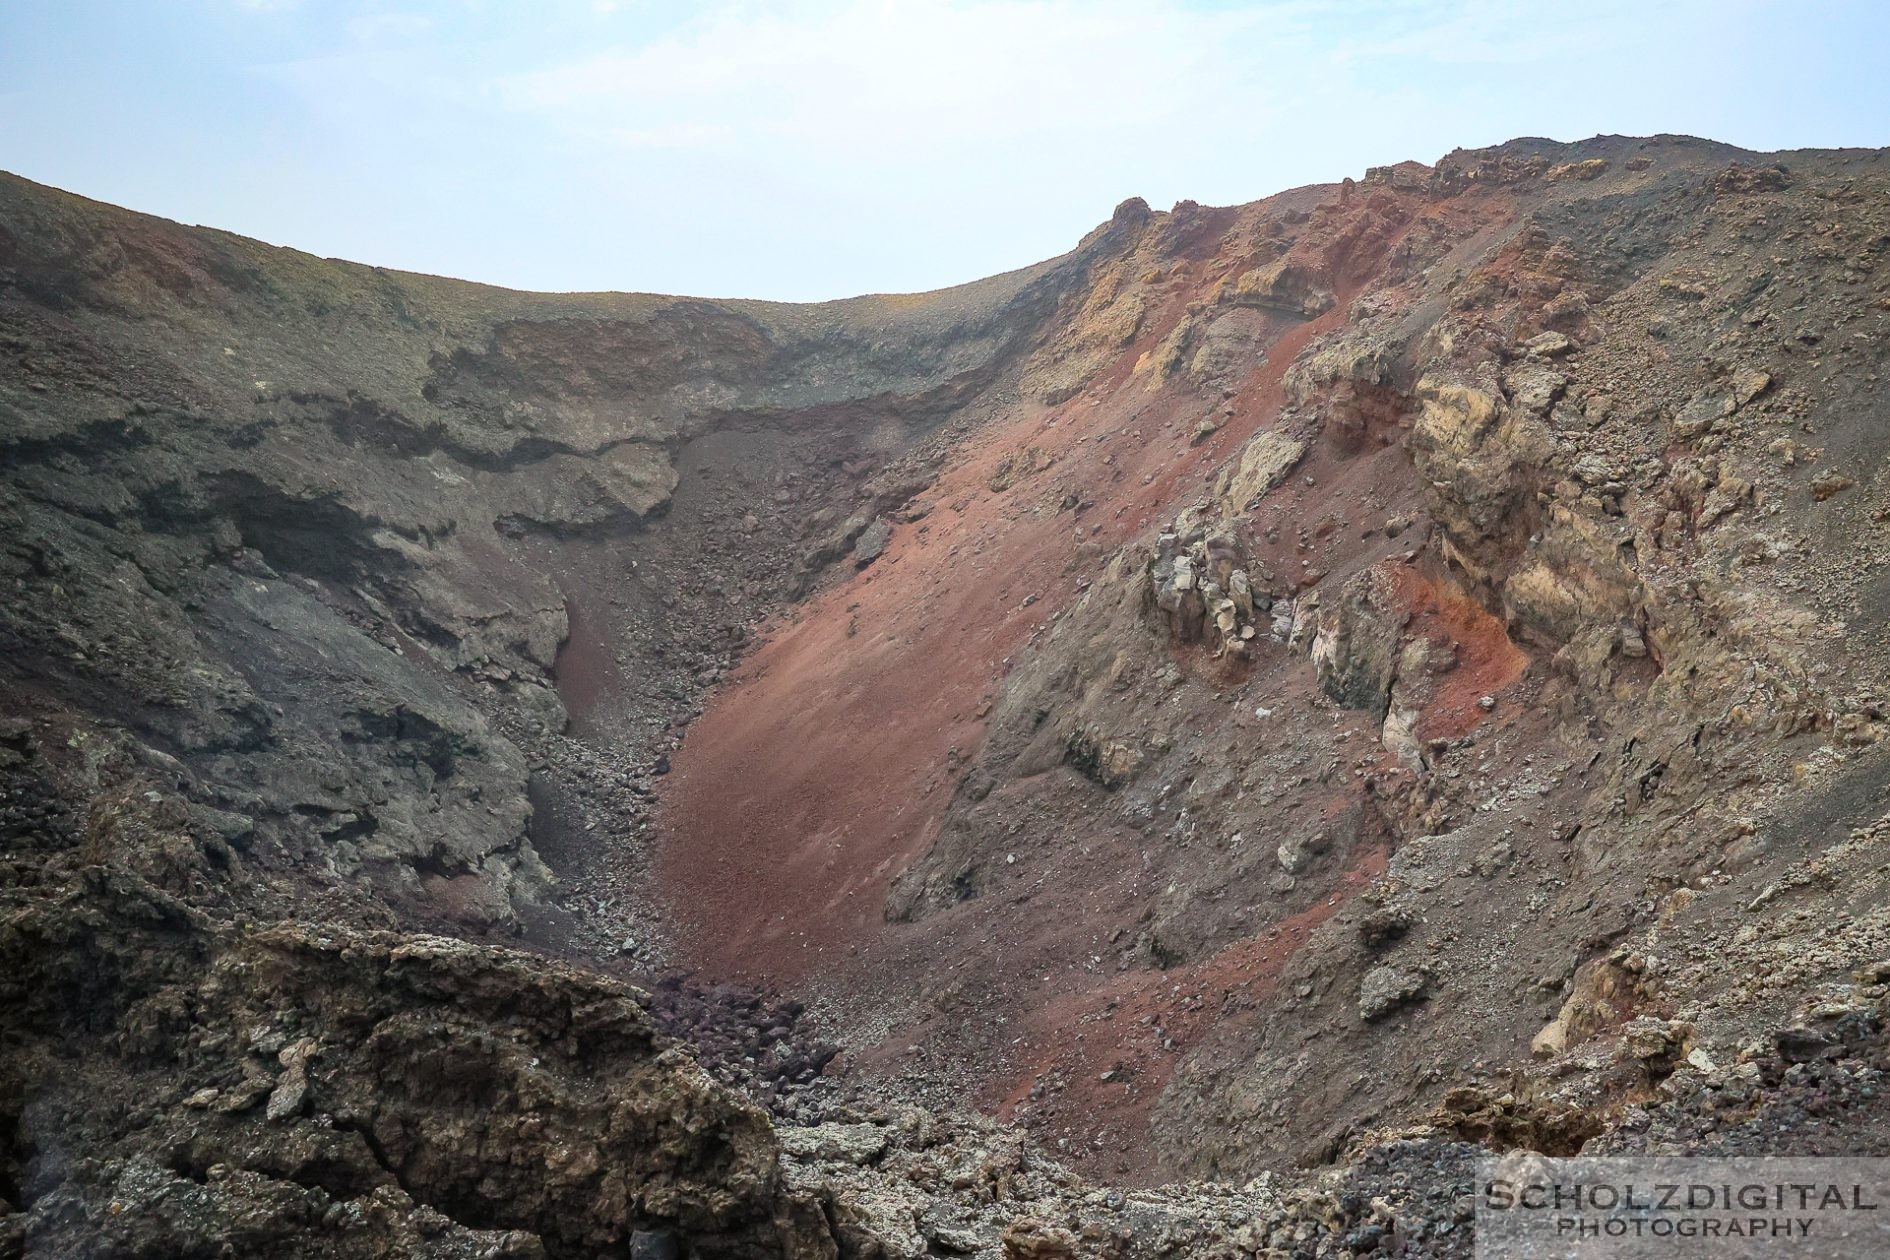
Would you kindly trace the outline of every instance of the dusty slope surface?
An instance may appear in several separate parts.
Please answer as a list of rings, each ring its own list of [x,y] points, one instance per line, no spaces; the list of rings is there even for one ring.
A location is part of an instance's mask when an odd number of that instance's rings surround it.
[[[1646,1083],[1611,1066],[1619,1032],[1663,1020],[1675,1062],[1732,1063],[1794,1017],[1797,986],[1761,986],[1725,966],[1802,915],[1764,890],[1882,812],[1877,502],[1883,419],[1885,169],[1878,153],[1758,156],[1681,140],[1517,143],[1228,210],[1119,211],[1133,241],[1067,301],[1055,336],[990,392],[990,418],[950,459],[872,565],[803,606],[763,639],[693,728],[664,799],[663,885],[704,967],[795,983],[832,1003],[863,1070],[942,1101],[967,1089],[1106,1175],[1236,1174],[1336,1156],[1369,1132],[1529,1077],[1526,1106],[1583,1108],[1572,1143],[1616,1117]],[[1856,928],[1816,971],[1842,986],[1874,957],[1874,929]]]
[[[1882,153],[1749,154],[1695,140],[1523,141],[1224,209],[1127,203],[1064,259],[952,291],[800,307],[625,295],[526,295],[330,262],[0,179],[1,612],[0,1255],[330,1254],[1163,1256],[1468,1251],[1453,1187],[1482,1148],[1875,1151],[1884,1145],[1882,453],[1890,198]]]

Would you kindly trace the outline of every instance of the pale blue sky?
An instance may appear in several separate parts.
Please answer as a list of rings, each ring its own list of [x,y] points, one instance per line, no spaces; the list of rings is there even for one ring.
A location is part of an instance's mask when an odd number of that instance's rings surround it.
[[[324,254],[535,289],[602,288],[797,299],[939,287],[1064,252],[1124,196],[1223,204],[1518,135],[1684,132],[1758,148],[1890,144],[1890,5],[1750,0],[1552,3],[1296,0],[848,0],[682,4],[635,0],[0,0],[0,167],[93,197]]]

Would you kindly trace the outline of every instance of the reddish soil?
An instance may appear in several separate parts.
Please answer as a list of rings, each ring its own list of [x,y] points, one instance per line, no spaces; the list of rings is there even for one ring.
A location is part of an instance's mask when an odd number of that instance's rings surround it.
[[[924,850],[951,795],[956,768],[975,754],[982,740],[985,701],[1002,678],[1008,661],[1075,592],[1082,573],[1071,515],[1053,510],[1068,488],[1088,494],[1095,506],[1078,516],[1089,556],[1114,548],[1169,514],[1278,410],[1281,373],[1307,339],[1339,319],[1337,314],[1287,328],[1234,404],[1236,413],[1207,443],[1187,444],[1200,400],[1148,394],[1125,380],[1150,335],[1124,351],[1114,371],[1058,408],[1023,405],[988,428],[927,494],[940,508],[918,525],[900,527],[875,565],[815,597],[758,648],[692,729],[665,790],[660,878],[692,960],[708,972],[782,981],[802,975],[885,932],[882,903],[892,878]],[[1056,461],[1043,473],[995,493],[987,484],[1003,458],[1034,446]]]
[[[1178,1058],[1206,1034],[1226,1006],[1259,1003],[1307,937],[1385,864],[1375,847],[1315,902],[1177,970],[1113,970],[1120,934],[1148,904],[1147,837],[1085,814],[1095,789],[1065,772],[999,785],[1026,835],[1045,840],[1030,856],[1033,883],[962,903],[912,924],[886,922],[885,899],[893,878],[928,850],[961,776],[985,740],[985,717],[1010,665],[1112,553],[1202,497],[1220,468],[1256,431],[1281,424],[1284,372],[1311,339],[1344,323],[1347,304],[1401,238],[1402,230],[1336,233],[1338,303],[1316,320],[1269,314],[1266,351],[1232,397],[1208,399],[1183,380],[1158,389],[1131,367],[1162,340],[1213,278],[1199,259],[1186,263],[1135,339],[1079,394],[1055,407],[1013,402],[960,449],[922,499],[933,507],[922,520],[898,525],[884,554],[863,572],[850,571],[769,630],[690,729],[660,802],[656,877],[677,935],[676,961],[705,975],[824,992],[875,1029],[849,1052],[856,1069],[911,1080],[950,1081],[1001,1110],[1015,1111],[1046,1071],[1067,1078],[1032,1123],[1073,1132],[1072,1160],[1134,1177],[1155,1177],[1149,1116]],[[1379,528],[1388,516],[1416,511],[1422,498],[1394,434],[1401,417],[1388,410],[1356,430],[1321,440],[1245,526],[1256,555],[1300,589],[1381,562],[1401,567],[1425,528],[1394,539]],[[1461,686],[1493,689],[1521,668],[1489,634],[1495,622],[1411,577],[1414,612],[1462,644]],[[1354,771],[1335,808],[1354,804],[1379,750],[1342,748]],[[994,491],[998,466],[1035,448],[1037,471]],[[1310,667],[1287,670],[1281,683],[1311,703]],[[1199,446],[1190,442],[1204,413],[1223,421]],[[1075,514],[1060,507],[1072,494],[1088,502]],[[1318,828],[1325,801],[1305,815]]]
[[[1413,614],[1410,633],[1428,635],[1437,645],[1454,645],[1458,665],[1436,681],[1430,701],[1424,706],[1415,734],[1423,740],[1459,738],[1477,726],[1487,715],[1478,702],[1485,696],[1499,696],[1522,678],[1531,658],[1509,638],[1501,620],[1461,593],[1433,582],[1413,569],[1401,569],[1401,596]]]

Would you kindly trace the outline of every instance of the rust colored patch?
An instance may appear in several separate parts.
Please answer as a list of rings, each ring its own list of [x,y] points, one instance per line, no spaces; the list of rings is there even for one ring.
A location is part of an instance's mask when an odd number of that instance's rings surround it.
[[[1488,715],[1478,706],[1483,695],[1498,696],[1520,679],[1531,658],[1511,640],[1501,620],[1449,584],[1437,582],[1408,566],[1399,570],[1400,597],[1413,614],[1408,633],[1414,637],[1429,636],[1440,645],[1446,642],[1456,645],[1457,667],[1436,678],[1430,702],[1422,710],[1415,732],[1419,739],[1455,739],[1470,732]]]

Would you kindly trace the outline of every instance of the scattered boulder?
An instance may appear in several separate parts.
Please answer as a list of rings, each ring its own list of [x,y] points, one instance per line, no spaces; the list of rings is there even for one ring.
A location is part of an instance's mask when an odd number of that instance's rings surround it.
[[[1560,1053],[1606,1027],[1623,1019],[1638,997],[1638,974],[1628,966],[1626,958],[1612,956],[1592,960],[1578,969],[1570,985],[1568,995],[1556,1017],[1536,1035],[1531,1044],[1532,1052],[1539,1057],[1549,1057]]]
[[[784,1153],[801,1159],[840,1162],[863,1166],[875,1162],[886,1149],[889,1135],[884,1127],[869,1123],[829,1123],[810,1128],[782,1127],[776,1131]]]
[[[1231,518],[1245,512],[1284,481],[1305,453],[1305,443],[1275,430],[1267,430],[1255,435],[1243,448],[1237,461],[1222,472],[1216,483],[1215,493],[1225,515]]]
[[[1426,997],[1430,984],[1429,976],[1424,971],[1381,964],[1368,971],[1361,982],[1357,1007],[1360,1018],[1368,1022],[1379,1021],[1399,1009]]]
[[[1687,1026],[1651,1016],[1637,1016],[1621,1028],[1622,1048],[1627,1055],[1657,1071],[1668,1069],[1682,1056],[1690,1030]]]
[[[1359,923],[1360,939],[1367,949],[1375,951],[1382,950],[1405,936],[1416,919],[1405,906],[1377,906],[1363,916]]]
[[[1331,847],[1331,837],[1322,830],[1292,837],[1277,846],[1276,857],[1283,870],[1290,875],[1299,873]]]
[[[852,545],[852,556],[857,567],[864,568],[876,561],[884,552],[891,536],[891,524],[883,517],[875,517],[855,538]]]
[[[994,493],[1003,493],[1023,479],[1034,476],[1048,470],[1056,462],[1052,455],[1038,446],[1032,445],[1021,451],[1006,455],[987,478],[987,486]]]
[[[1530,357],[1545,359],[1559,358],[1568,354],[1574,349],[1573,343],[1567,335],[1556,331],[1545,331],[1534,336],[1524,343],[1524,350]]]
[[[1814,1061],[1835,1051],[1839,1044],[1825,1032],[1800,1025],[1780,1030],[1773,1035],[1774,1046],[1780,1058],[1787,1063],[1804,1063]]]
[[[1773,377],[1768,371],[1744,366],[1734,371],[1731,382],[1732,388],[1731,403],[1734,408],[1744,407],[1766,393],[1773,385]]]
[[[1810,482],[1810,488],[1815,501],[1825,502],[1855,485],[1856,479],[1836,470],[1830,470],[1819,475]]]
[[[1028,1218],[1015,1222],[1006,1229],[1002,1238],[1002,1253],[1005,1260],[1079,1260],[1082,1254],[1077,1237],[1068,1230],[1037,1220]]]
[[[1143,763],[1143,756],[1130,742],[1105,737],[1088,727],[1080,727],[1070,733],[1067,742],[1068,758],[1077,770],[1106,789],[1115,790],[1130,782]]]

